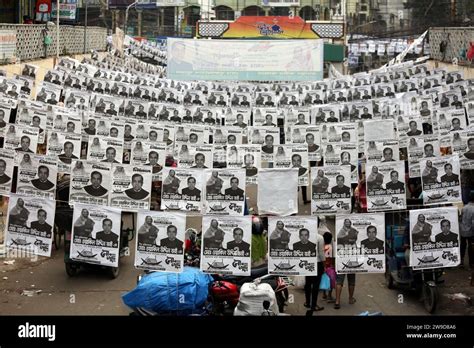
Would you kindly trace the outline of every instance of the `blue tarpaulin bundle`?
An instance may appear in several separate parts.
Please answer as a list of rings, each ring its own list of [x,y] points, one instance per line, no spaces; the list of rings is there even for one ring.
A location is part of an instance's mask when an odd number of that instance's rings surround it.
[[[210,275],[204,273],[197,268],[189,267],[185,267],[182,273],[154,272],[147,275],[142,278],[136,288],[122,296],[122,298],[125,304],[134,310],[138,307],[160,313],[166,312],[193,313],[202,307],[208,296],[208,288],[213,279]]]

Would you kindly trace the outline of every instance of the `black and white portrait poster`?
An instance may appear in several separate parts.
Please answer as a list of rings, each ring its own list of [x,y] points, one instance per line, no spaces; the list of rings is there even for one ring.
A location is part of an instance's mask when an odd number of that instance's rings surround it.
[[[112,167],[112,180],[109,206],[119,208],[128,211],[147,210],[150,206],[151,189],[152,183],[151,168],[148,166],[141,166],[114,164]]]
[[[328,105],[318,106],[313,108],[312,119],[312,123],[317,125],[327,123],[335,123],[340,122],[340,114],[339,105],[331,104],[333,105]]]
[[[143,102],[145,101],[139,100],[127,99],[124,104],[123,113],[124,116],[134,118],[138,120],[142,120],[143,121],[148,119],[149,110],[150,106],[148,102]]]
[[[106,118],[102,117],[98,117],[90,115],[87,120],[88,127],[83,129],[83,134],[91,136],[93,135],[101,137],[106,137],[115,138],[121,140],[124,138],[124,130],[125,124],[121,122]],[[90,129],[94,126],[93,130]]]
[[[214,216],[204,215],[202,221],[202,231],[203,233],[201,251],[201,270],[206,273],[223,274],[242,276],[250,275],[251,267],[251,250],[252,228],[251,216]]]
[[[353,123],[338,123],[330,125],[321,125],[321,136],[322,140],[326,143],[352,143],[357,144],[358,142],[357,136],[358,134],[357,124]]]
[[[17,155],[14,151],[5,149],[0,149],[0,193],[5,194],[10,194],[11,190],[13,174],[15,163],[15,159]]]
[[[228,108],[223,109],[222,117],[224,121],[224,126],[235,126],[243,129],[250,125],[250,120],[252,109],[248,108],[232,108],[228,107]]]
[[[98,136],[89,136],[88,147],[87,159],[94,161],[112,163],[122,163],[123,153],[123,141],[119,139],[111,138],[106,138]]]
[[[155,271],[170,272],[182,272],[184,261],[184,246],[186,226],[186,217],[184,214],[164,212],[139,211],[137,215],[137,224],[138,228],[136,241],[135,260],[135,268]]]
[[[64,106],[71,109],[75,108],[79,110],[87,110],[89,109],[90,101],[90,95],[88,92],[84,91],[80,91],[71,89],[67,89],[65,93],[64,104]]]
[[[227,93],[223,91],[210,91],[207,95],[206,100],[207,98],[207,104],[210,106],[215,106],[224,107],[228,106],[229,102],[229,97]],[[232,104],[233,106],[237,106],[248,107],[250,106],[250,102],[249,104],[250,99],[244,95],[241,100],[239,102],[234,99],[239,97],[233,93]]]
[[[73,113],[69,113],[55,112],[53,119],[53,123],[52,130],[57,132],[61,132],[77,134],[81,134],[82,124],[82,118],[79,114]]]
[[[19,125],[38,129],[39,134],[38,139],[38,144],[43,144],[45,139],[45,129],[50,128],[48,124],[48,112],[40,110],[33,109],[21,108],[19,113],[17,113],[16,122]]]
[[[317,219],[314,217],[293,217],[268,217],[268,251],[268,274],[291,275],[317,275],[317,256],[318,252],[317,243]]]
[[[336,215],[336,272],[339,274],[356,273],[385,273],[385,217],[384,213],[372,213],[368,214]]]
[[[441,156],[439,142],[438,137],[431,137],[428,136],[424,137],[414,137],[409,139],[407,148],[408,152],[409,176],[410,178],[417,177],[421,177],[420,164],[420,160],[424,158],[431,159],[437,158]]]
[[[283,216],[287,216],[298,213],[298,170],[294,168],[285,169],[268,168],[260,170],[258,181],[257,202],[259,214],[263,215],[263,214]],[[278,200],[274,198],[278,196]]]
[[[131,146],[132,150],[130,163],[133,165],[139,165],[152,166],[153,181],[161,179],[161,172],[165,164],[167,152],[165,144],[159,143],[143,141],[134,141]]]
[[[9,124],[6,127],[4,138],[4,149],[11,149],[16,151],[25,152],[33,154],[36,153],[38,141],[39,129],[31,127]]]
[[[182,99],[183,105],[195,105],[200,106],[205,105],[207,104],[207,100],[202,92],[203,91],[192,90],[188,90],[183,94]],[[219,98],[219,102],[220,102],[225,106],[226,104],[224,98]]]
[[[256,90],[255,97],[255,105],[257,106],[266,107],[270,108],[275,107],[278,105],[279,99],[276,95],[276,93],[267,91],[263,92],[257,92]],[[254,114],[255,116],[255,111]]]
[[[73,133],[65,133],[52,131],[48,133],[47,154],[53,156],[57,156],[58,160],[58,172],[64,172],[69,173],[71,168],[71,161],[80,158],[81,144],[81,135]]]
[[[453,155],[451,156],[445,156],[431,159],[427,158],[420,160],[421,175],[423,191],[423,201],[425,205],[444,203],[461,203],[460,170],[459,155]]]
[[[102,163],[93,161],[73,160],[71,166],[71,177],[69,202],[70,204],[81,203],[93,205],[108,205],[112,178],[111,167],[111,163]]]
[[[24,76],[18,75],[14,75],[15,80],[20,83],[19,90],[20,95],[25,97],[29,99],[31,97],[31,93],[35,84],[35,80],[32,78]],[[17,87],[18,89],[18,84]]]
[[[49,157],[27,153],[18,153],[18,171],[16,193],[22,195],[53,199],[55,198],[57,177],[57,161],[54,157]]]
[[[230,97],[230,102],[232,107],[234,107],[249,108],[253,106],[253,99],[252,94],[253,93],[236,91],[237,92],[232,93]],[[216,100],[220,100],[219,99],[216,94]],[[211,105],[210,101],[209,100],[209,105]]]
[[[399,161],[399,140],[372,140],[365,143],[365,156],[368,163],[389,162]]]
[[[351,209],[351,175],[349,166],[326,166],[322,167],[311,167],[312,190],[311,211],[313,215],[318,214],[350,213]]]
[[[452,144],[453,153],[458,153],[460,157],[460,165],[462,169],[474,169],[474,129],[472,128],[460,133],[461,136],[455,137],[456,133],[453,133],[453,137]],[[459,137],[462,145],[458,145],[459,141]]]
[[[306,144],[308,149],[308,161],[321,161],[321,130],[320,126],[312,126],[295,126],[291,127],[288,131],[288,135],[290,135],[290,140],[287,142],[294,144]]]
[[[249,127],[248,144],[261,145],[261,153],[262,161],[269,162],[273,160],[275,145],[280,145],[280,129],[277,127]]]
[[[59,102],[61,95],[62,88],[58,86],[44,81],[43,80],[36,88],[36,101],[37,101],[53,105],[57,105]]]
[[[326,144],[323,148],[323,158],[324,166],[332,166],[345,165],[350,166],[351,170],[351,182],[357,183],[358,179],[358,172],[357,168],[358,160],[358,148],[357,144],[349,143],[347,144],[341,143],[337,144]]]
[[[52,199],[36,197],[28,197],[15,194],[11,194],[9,199],[7,224],[5,240],[5,244],[8,249],[24,253],[31,253],[42,256],[51,256],[51,248],[52,244],[56,202]]]
[[[392,162],[370,162],[366,164],[367,202],[367,210],[370,212],[374,211],[401,210],[406,209],[405,167],[404,161],[394,161]]]
[[[458,266],[461,262],[460,253],[458,210],[455,206],[438,208],[414,210],[410,210],[410,240],[411,244],[410,255],[410,266],[414,269],[426,269]]]
[[[175,141],[175,130],[174,126],[168,125],[162,126],[164,125],[155,124],[151,123],[150,125],[149,123],[148,141],[161,143],[167,146],[167,151],[171,152]],[[139,134],[141,134],[139,130],[142,124],[137,124],[137,138],[140,138]]]
[[[293,107],[283,110],[284,116],[285,130],[290,131],[293,126],[306,126],[310,125],[311,121],[311,108],[305,107],[307,108],[300,108]],[[291,137],[286,138],[289,140]]]
[[[286,144],[284,145],[278,145],[274,147],[273,162],[274,168],[298,168],[298,186],[308,186],[309,176],[309,171],[308,150],[307,146],[303,145]]]
[[[277,127],[277,122],[279,111],[277,108],[265,108],[261,107],[263,108],[253,108],[253,126],[260,126]]]
[[[449,109],[451,110],[441,111],[437,112],[437,124],[439,133],[440,145],[442,147],[450,147],[450,135],[456,132],[462,131],[466,129],[466,121],[464,109],[456,110]]]
[[[71,259],[77,261],[111,267],[118,267],[121,227],[121,214],[120,210],[113,208],[93,205],[75,204],[74,207],[70,254]]]
[[[212,151],[213,146],[205,144],[200,145],[192,144],[180,144],[178,152],[178,167],[183,168],[196,168],[203,169],[212,168],[213,164],[213,160]]]
[[[198,169],[192,169],[170,168],[164,167],[162,175],[163,179],[162,184],[162,192],[161,209],[169,211],[178,211],[201,212],[202,208],[203,184],[203,171]]]
[[[239,145],[243,143],[243,130],[238,127],[229,126],[231,127],[226,127],[216,128],[212,129],[213,133],[213,145],[234,145],[239,144]]]
[[[205,193],[205,200],[204,202],[205,214],[216,215],[226,215],[239,216],[243,215],[245,202],[245,191],[246,187],[245,182],[245,169],[214,169],[204,171]]]
[[[257,145],[232,145],[227,147],[227,157],[226,155],[227,167],[229,169],[237,169],[244,168],[246,171],[246,184],[256,184],[259,170],[261,167],[261,147]]]
[[[99,94],[101,95],[94,95],[92,102],[93,107],[92,109],[95,113],[99,114],[103,114],[110,117],[119,116],[119,108],[123,101],[122,99],[116,97],[105,95]]]
[[[175,131],[175,150],[178,151],[181,144],[207,144],[209,141],[209,132],[207,128],[203,126],[185,125],[187,126],[176,126]]]

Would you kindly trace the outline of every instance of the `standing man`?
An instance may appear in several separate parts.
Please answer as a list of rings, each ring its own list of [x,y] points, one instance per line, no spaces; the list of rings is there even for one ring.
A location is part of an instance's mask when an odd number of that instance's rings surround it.
[[[308,317],[312,315],[314,311],[320,311],[324,309],[324,307],[318,306],[317,302],[321,277],[325,271],[324,266],[325,259],[324,246],[324,241],[323,236],[316,232],[316,236],[317,264],[317,276],[306,276],[305,280],[306,280],[304,289],[305,291],[305,302],[304,306],[309,309],[307,313]],[[309,236],[309,231],[306,229],[300,229],[300,240],[303,236],[302,234]]]

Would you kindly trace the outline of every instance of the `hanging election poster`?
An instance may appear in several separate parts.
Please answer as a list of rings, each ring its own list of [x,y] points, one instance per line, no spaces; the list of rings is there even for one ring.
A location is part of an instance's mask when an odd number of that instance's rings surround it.
[[[228,108],[223,109],[223,113],[222,117],[224,121],[224,126],[233,126],[238,127],[243,129],[250,125],[250,120],[252,109],[248,108],[232,108],[228,107]]]
[[[161,176],[161,171],[165,165],[166,157],[167,152],[165,144],[143,141],[134,141],[131,146],[132,150],[130,163],[133,165],[143,165],[152,167],[152,175],[153,181],[160,180]]]
[[[258,170],[261,166],[261,147],[257,145],[234,145],[232,146],[227,146],[227,152],[226,156],[227,166],[228,169],[236,169],[245,168],[246,172],[246,184],[257,184]]]
[[[240,127],[235,127],[229,126],[231,127],[217,128],[212,129],[213,133],[213,145],[225,145],[230,144],[228,145],[243,144],[243,131]]]
[[[326,144],[323,154],[324,166],[332,166],[345,165],[350,166],[351,170],[351,183],[358,183],[358,172],[357,168],[358,156],[358,145],[351,143],[340,143],[338,144]]]
[[[362,214],[336,215],[336,231],[337,235],[336,242],[336,272],[339,274],[352,273],[385,273],[385,218],[384,213],[372,213],[370,214]]]
[[[72,260],[109,267],[118,267],[121,229],[121,214],[120,210],[108,207],[80,204],[74,204],[73,223],[70,256]]]
[[[306,144],[308,148],[308,161],[321,161],[321,130],[320,126],[294,126],[290,129],[287,129],[287,132],[290,137],[289,143],[296,144]]]
[[[202,228],[203,232],[201,252],[201,270],[206,273],[223,274],[246,276],[250,275],[251,267],[251,252],[252,224],[250,216],[213,216],[203,215]]]
[[[259,173],[258,183],[257,202],[259,214],[263,215],[265,214],[272,215],[287,216],[298,213],[298,171],[296,168],[282,169],[268,168],[266,169],[261,169],[262,176]],[[278,200],[274,198],[278,196]]]
[[[118,139],[111,138],[107,138],[96,136],[89,136],[87,159],[94,161],[112,163],[122,163],[123,151],[123,141]]]
[[[270,162],[273,158],[274,149],[274,145],[280,145],[280,131],[278,127],[249,127],[248,143],[255,145],[261,145],[261,155],[262,161]]]
[[[151,169],[149,166],[141,166],[114,164],[112,167],[112,180],[109,206],[119,208],[123,210],[132,211],[149,209],[150,205],[151,191],[152,184]]]
[[[290,144],[288,145],[279,145],[275,146],[275,149],[272,162],[273,162],[274,168],[298,168],[298,186],[308,186],[309,176],[309,172],[308,149],[306,145],[298,145]]]
[[[162,174],[163,176],[161,208],[162,210],[173,211],[187,211],[199,213],[202,209],[203,174],[202,170],[196,169],[167,168],[165,167]]]
[[[10,194],[15,163],[16,154],[13,150],[0,149],[0,194]]]
[[[186,216],[183,214],[178,214],[159,212],[143,211],[139,211],[137,215],[137,223],[138,229],[136,241],[135,260],[134,264],[136,268],[154,271],[173,272],[182,272],[184,264],[184,245],[186,225]]]
[[[350,185],[351,181],[351,177],[350,168],[347,166],[327,166],[323,167],[312,167],[311,173],[314,178],[312,182],[312,191],[311,210],[312,214],[325,214],[346,213],[350,213],[351,209],[351,189]]]
[[[465,131],[461,133],[460,140],[462,144],[461,146],[455,144],[455,139],[452,140],[453,153],[458,153],[460,157],[460,164],[462,169],[474,169],[474,129],[470,129]],[[453,136],[454,137],[456,133],[454,133]]]
[[[57,160],[54,158],[41,155],[37,155],[26,153],[19,153],[20,161],[19,159],[17,182],[16,189],[16,193],[20,195],[32,196],[44,198],[55,199],[57,176]]]
[[[458,218],[458,210],[455,206],[438,208],[414,210],[410,210],[410,239],[411,243],[410,256],[410,266],[414,269],[426,269],[458,266],[462,261],[460,257],[459,227]]]
[[[205,200],[204,202],[205,214],[214,215],[225,215],[240,216],[244,214],[245,196],[245,191],[246,187],[245,182],[245,169],[223,169],[215,170],[207,170],[204,172],[205,190]]]
[[[81,134],[67,133],[56,132],[52,132],[48,132],[47,150],[47,154],[53,156],[57,156],[58,160],[58,172],[63,173],[70,173],[72,160],[80,158],[81,144]]]
[[[313,217],[288,217],[284,218],[278,217],[268,217],[268,224],[269,233],[268,244],[268,274],[291,275],[317,275],[317,256],[318,251],[317,244],[317,220]]]
[[[53,228],[55,217],[56,202],[52,199],[36,197],[29,197],[10,193],[5,243],[8,249],[18,252],[50,257],[53,235]]]
[[[178,168],[197,168],[201,169],[212,168],[213,161],[212,150],[213,146],[204,144],[200,145],[190,144],[181,144],[178,153]]]
[[[453,155],[451,156],[445,156],[437,158],[420,160],[421,174],[423,193],[423,201],[425,205],[444,203],[457,203],[461,202],[460,173],[459,155]]]
[[[410,178],[417,177],[421,177],[420,162],[423,158],[431,159],[434,158],[439,158],[441,155],[440,150],[439,141],[437,137],[430,137],[426,137],[416,138],[414,137],[409,139],[408,144],[408,153],[409,175]]]
[[[6,130],[4,138],[4,149],[12,149],[16,151],[31,153],[36,153],[38,141],[39,130],[38,128],[28,127],[17,125],[10,124],[6,126]]]
[[[399,210],[406,209],[405,172],[405,161],[384,162],[366,163],[367,203],[367,209],[369,212],[374,211]]]
[[[100,163],[93,161],[74,160],[72,162],[70,191],[69,202],[71,204],[80,203],[94,205],[108,205],[112,178],[111,167],[111,163]]]
[[[77,134],[81,134],[82,124],[82,119],[79,114],[71,113],[66,113],[66,114],[56,111],[54,115],[53,121],[53,125],[52,130],[58,132],[63,132]]]

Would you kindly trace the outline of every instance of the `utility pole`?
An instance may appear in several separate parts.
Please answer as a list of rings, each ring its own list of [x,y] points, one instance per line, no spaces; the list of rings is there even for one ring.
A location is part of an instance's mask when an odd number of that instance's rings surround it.
[[[60,9],[59,4],[60,6],[60,0],[57,0],[56,6],[57,6],[56,18],[57,34],[57,48],[56,52],[57,59],[59,62],[60,50],[60,19],[59,21],[60,15]]]
[[[87,34],[88,16],[88,0],[84,0],[85,2],[85,15],[84,32],[84,54],[88,53],[87,52]]]
[[[138,2],[139,1],[135,1],[127,7],[125,13],[124,29],[124,35],[128,34],[127,33],[128,16],[129,11],[131,7],[135,6]]]

